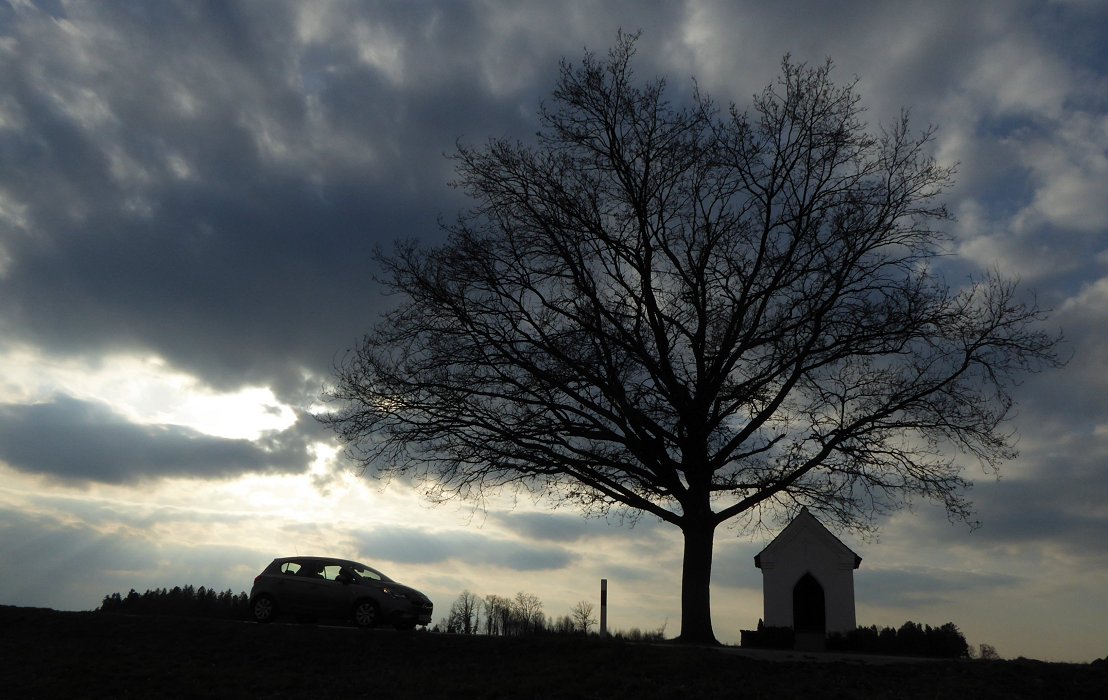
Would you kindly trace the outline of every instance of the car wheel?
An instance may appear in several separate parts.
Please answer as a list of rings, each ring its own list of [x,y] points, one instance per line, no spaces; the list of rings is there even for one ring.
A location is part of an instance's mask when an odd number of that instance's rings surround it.
[[[376,603],[370,600],[361,600],[356,603],[353,610],[353,616],[355,623],[360,627],[365,628],[374,627],[377,623],[379,612]]]
[[[275,603],[271,597],[267,595],[259,595],[254,601],[252,608],[252,614],[255,621],[259,623],[267,623],[272,621],[276,613],[276,607]]]

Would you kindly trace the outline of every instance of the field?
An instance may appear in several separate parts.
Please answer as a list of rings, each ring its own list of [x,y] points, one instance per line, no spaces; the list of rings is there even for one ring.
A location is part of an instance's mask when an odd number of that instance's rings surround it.
[[[558,637],[518,638],[462,637],[421,632],[403,633],[291,624],[259,625],[235,621],[74,613],[0,606],[0,696],[14,698],[62,697],[373,698],[686,698],[709,697],[762,698],[1108,698],[1108,664],[1052,664],[1034,661],[877,663],[863,658],[746,656],[731,649],[693,648]]]

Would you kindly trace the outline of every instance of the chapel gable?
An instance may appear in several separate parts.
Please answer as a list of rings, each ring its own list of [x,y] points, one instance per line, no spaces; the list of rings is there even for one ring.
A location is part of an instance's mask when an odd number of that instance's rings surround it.
[[[860,566],[861,557],[844,544],[804,507],[800,512],[755,558],[755,564],[763,573],[764,623],[766,627],[790,627],[796,633],[798,642],[803,638],[821,641],[830,633],[846,633],[856,628],[853,572]]]

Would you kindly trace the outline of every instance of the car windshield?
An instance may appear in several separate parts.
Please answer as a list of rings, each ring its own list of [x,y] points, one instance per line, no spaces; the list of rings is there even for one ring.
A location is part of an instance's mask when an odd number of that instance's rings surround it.
[[[391,582],[391,579],[382,573],[372,568],[363,564],[353,564],[352,569],[353,573],[362,579],[371,580],[375,580],[385,582]]]

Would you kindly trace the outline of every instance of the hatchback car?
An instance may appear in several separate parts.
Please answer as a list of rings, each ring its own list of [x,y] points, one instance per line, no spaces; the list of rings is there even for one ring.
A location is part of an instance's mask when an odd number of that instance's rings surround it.
[[[255,578],[250,597],[251,613],[257,622],[266,623],[283,614],[314,618],[351,618],[360,628],[389,624],[399,629],[409,629],[430,623],[434,605],[423,593],[394,581],[376,569],[354,561],[332,558],[296,556],[275,559]]]

